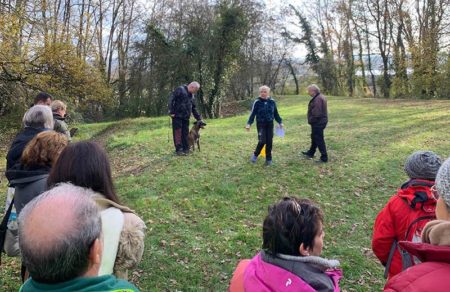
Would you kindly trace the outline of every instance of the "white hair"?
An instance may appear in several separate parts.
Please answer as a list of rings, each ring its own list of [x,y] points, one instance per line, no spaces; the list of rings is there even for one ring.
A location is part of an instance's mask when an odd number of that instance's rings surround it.
[[[54,125],[53,115],[50,107],[45,105],[35,105],[26,112],[23,117],[23,125],[26,127],[38,128],[42,128],[53,129]]]
[[[271,91],[270,87],[266,85],[264,85],[259,88],[259,92],[262,92],[260,91],[265,90],[269,92]]]
[[[320,93],[320,89],[316,84],[312,84],[307,87],[308,90],[311,89],[315,91],[316,93]]]
[[[188,86],[193,87],[197,89],[201,88],[200,87],[200,84],[196,81],[191,82]]]

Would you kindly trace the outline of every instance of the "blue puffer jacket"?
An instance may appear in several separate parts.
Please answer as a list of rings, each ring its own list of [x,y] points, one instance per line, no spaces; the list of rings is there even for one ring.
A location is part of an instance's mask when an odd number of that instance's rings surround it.
[[[252,111],[248,120],[247,124],[250,125],[254,122],[255,116],[256,116],[257,123],[271,123],[274,119],[280,124],[283,122],[278,112],[277,107],[275,102],[272,98],[264,99],[260,97],[253,103]]]

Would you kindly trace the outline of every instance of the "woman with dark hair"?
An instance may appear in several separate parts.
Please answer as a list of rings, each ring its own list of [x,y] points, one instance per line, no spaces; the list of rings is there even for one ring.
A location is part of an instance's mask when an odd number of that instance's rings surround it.
[[[269,212],[263,223],[263,248],[253,259],[240,261],[231,281],[230,291],[284,291],[290,285],[293,291],[314,292],[312,291],[335,292],[340,291],[338,283],[342,275],[342,271],[336,268],[340,265],[338,261],[321,258],[324,234],[323,227],[323,212],[309,200],[302,200],[292,197],[286,197],[277,203],[269,207]]]
[[[59,183],[68,182],[78,186],[90,189],[93,191],[92,197],[96,202],[101,212],[102,222],[103,244],[103,251],[100,271],[98,275],[115,274],[118,278],[128,279],[128,269],[134,268],[141,261],[144,249],[144,232],[146,228],[145,223],[129,208],[121,204],[116,194],[112,178],[110,164],[106,153],[98,144],[91,142],[77,142],[67,146],[61,154],[57,162],[53,168],[48,179],[48,186],[52,187]]]

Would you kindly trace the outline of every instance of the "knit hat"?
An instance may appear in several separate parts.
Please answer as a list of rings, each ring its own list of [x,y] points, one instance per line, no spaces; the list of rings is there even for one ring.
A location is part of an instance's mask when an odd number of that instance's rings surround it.
[[[416,151],[408,157],[405,163],[404,169],[407,174],[410,178],[423,179],[432,180],[434,181],[437,173],[441,165],[441,161],[439,157],[434,152],[430,151]]]
[[[450,207],[450,158],[448,158],[442,165],[436,177],[436,188],[438,193],[444,200],[446,204],[446,205]]]

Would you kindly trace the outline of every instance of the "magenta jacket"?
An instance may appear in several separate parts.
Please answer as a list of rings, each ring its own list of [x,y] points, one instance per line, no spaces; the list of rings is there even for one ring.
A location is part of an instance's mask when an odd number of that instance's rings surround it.
[[[266,262],[262,258],[261,253],[258,253],[251,261],[245,260],[239,264],[233,276],[229,291],[233,292],[244,291],[259,291],[263,292],[276,291],[290,291],[317,292],[314,288],[301,278],[285,269]],[[340,292],[339,281],[342,276],[342,271],[338,269],[329,269],[325,271],[317,271],[318,275],[323,273],[330,278],[335,289],[331,292]],[[316,257],[326,262],[327,260]],[[313,274],[309,274],[309,277],[313,277]]]

